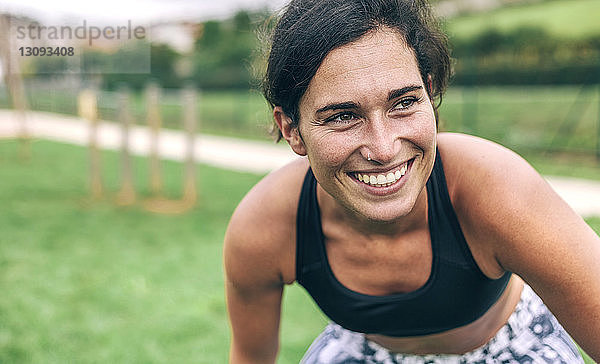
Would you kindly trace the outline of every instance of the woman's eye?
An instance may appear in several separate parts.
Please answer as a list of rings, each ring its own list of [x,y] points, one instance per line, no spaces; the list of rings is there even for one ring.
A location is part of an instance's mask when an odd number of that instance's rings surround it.
[[[333,116],[326,121],[332,122],[345,123],[346,123],[354,120],[355,118],[354,114],[346,112],[345,113],[341,113]]]
[[[409,97],[411,98],[405,98],[401,100],[396,104],[395,109],[405,110],[406,109],[410,108],[414,103],[418,102],[418,99],[414,97]]]

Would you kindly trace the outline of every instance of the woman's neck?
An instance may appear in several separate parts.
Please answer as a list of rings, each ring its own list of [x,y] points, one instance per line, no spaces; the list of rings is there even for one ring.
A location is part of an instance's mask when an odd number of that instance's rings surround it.
[[[427,191],[425,186],[419,195],[411,211],[406,215],[390,221],[378,221],[366,218],[365,216],[347,208],[339,203],[330,195],[318,185],[317,187],[317,198],[319,205],[322,220],[327,220],[336,224],[343,224],[346,229],[350,229],[363,236],[368,237],[373,237],[377,236],[391,238],[413,231],[427,227],[428,221],[428,206]]]

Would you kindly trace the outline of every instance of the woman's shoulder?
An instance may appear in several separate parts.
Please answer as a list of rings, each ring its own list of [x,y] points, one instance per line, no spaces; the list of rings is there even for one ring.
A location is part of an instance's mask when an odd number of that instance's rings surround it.
[[[249,191],[239,204],[233,214],[228,226],[225,238],[226,252],[244,257],[244,261],[249,264],[262,264],[267,261],[278,266],[272,267],[279,270],[285,283],[291,283],[294,279],[294,270],[285,267],[293,266],[295,255],[296,214],[302,184],[309,166],[307,158],[300,158],[268,174]]]
[[[439,133],[438,138],[438,147],[443,164],[449,191],[452,198],[461,193],[461,197],[476,196],[478,192],[486,193],[503,191],[509,193],[519,192],[534,183],[543,181],[541,177],[529,163],[515,152],[499,144],[479,137],[457,133]]]
[[[538,172],[524,159],[516,153],[494,142],[470,135],[451,133],[440,133],[438,139],[438,148],[442,159],[450,197],[455,209],[476,220],[483,221],[486,217],[494,219],[498,217],[498,211],[503,208],[505,213],[523,213],[532,208],[533,198],[543,195],[553,195],[554,192]]]
[[[261,220],[253,223],[259,223],[268,217],[272,219],[287,213],[295,211],[299,198],[301,187],[309,166],[307,158],[299,158],[270,173],[262,179],[247,193],[238,206],[234,214],[234,217],[241,215],[252,220]]]
[[[498,259],[504,249],[510,246],[509,241],[520,241],[524,238],[522,223],[526,218],[534,218],[528,225],[533,230],[539,231],[545,229],[541,216],[550,200],[554,206],[560,204],[552,190],[542,177],[520,156],[508,149],[496,143],[480,138],[463,134],[441,133],[438,139],[438,147],[443,163],[449,194],[464,235],[475,258],[483,272],[490,277],[498,277],[505,272]]]

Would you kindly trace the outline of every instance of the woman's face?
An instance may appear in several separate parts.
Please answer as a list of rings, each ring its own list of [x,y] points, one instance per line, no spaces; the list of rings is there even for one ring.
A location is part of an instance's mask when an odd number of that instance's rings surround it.
[[[298,129],[305,150],[316,178],[321,186],[339,203],[347,209],[375,221],[391,221],[406,215],[411,211],[431,172],[435,158],[436,142],[436,126],[433,108],[418,68],[414,53],[399,33],[384,27],[364,36],[355,42],[335,49],[328,54],[317,71],[299,105],[300,117]]]

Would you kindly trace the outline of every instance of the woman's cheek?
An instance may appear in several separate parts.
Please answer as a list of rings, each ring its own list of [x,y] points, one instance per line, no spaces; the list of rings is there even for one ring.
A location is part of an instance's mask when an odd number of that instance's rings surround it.
[[[413,122],[408,124],[409,128],[407,131],[411,135],[414,140],[418,141],[418,144],[424,144],[426,145],[432,143],[437,133],[437,130],[434,116],[427,113],[418,113],[413,120]]]
[[[350,153],[349,151],[348,144],[340,143],[336,140],[335,140],[328,143],[324,143],[319,146],[317,154],[324,164],[328,165],[333,166],[341,165],[348,157]]]
[[[314,144],[313,145],[314,155],[322,159],[326,159],[326,164],[334,166],[335,165],[340,165],[346,161],[354,151],[360,147],[360,137],[356,132],[348,131],[343,132],[333,131],[327,131],[314,136],[313,140]]]

